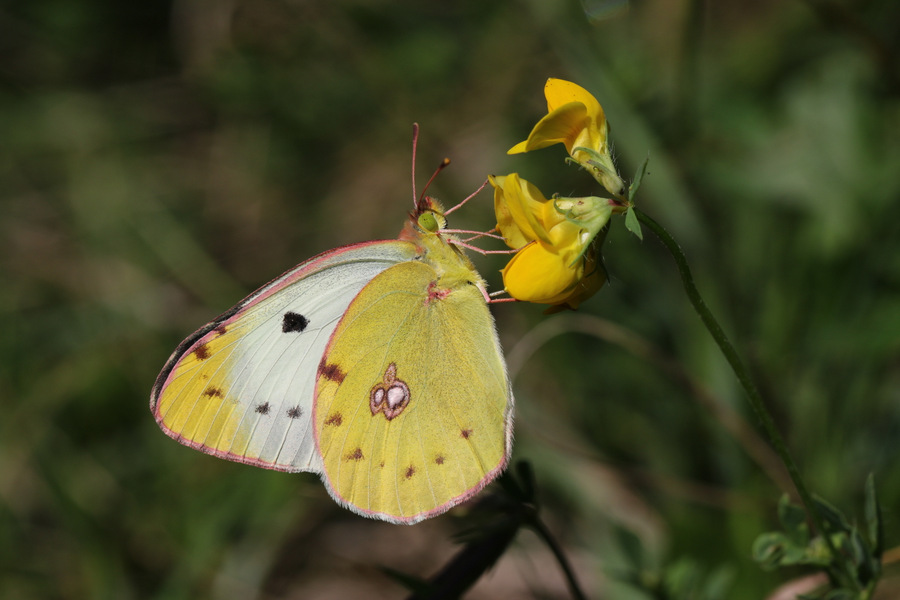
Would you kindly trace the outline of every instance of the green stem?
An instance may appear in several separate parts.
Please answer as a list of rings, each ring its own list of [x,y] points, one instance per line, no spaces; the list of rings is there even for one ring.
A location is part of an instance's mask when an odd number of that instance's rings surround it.
[[[834,544],[824,527],[824,522],[805,483],[755,385],[752,380],[748,370],[735,349],[696,288],[686,257],[672,236],[653,219],[635,207],[634,211],[640,222],[647,226],[660,240],[672,256],[681,276],[683,285],[690,301],[727,360],[745,391],[752,408],[763,427],[773,447],[785,465],[801,499],[816,529],[825,541],[834,560],[838,562],[840,557]],[[851,573],[847,573],[850,581],[855,581],[855,577]],[[840,561],[847,570],[846,562]]]
[[[573,570],[561,548],[549,531],[536,513],[528,519],[528,523],[543,540],[551,550],[564,573],[568,586],[573,597],[577,600],[585,600],[588,598],[581,589]]]

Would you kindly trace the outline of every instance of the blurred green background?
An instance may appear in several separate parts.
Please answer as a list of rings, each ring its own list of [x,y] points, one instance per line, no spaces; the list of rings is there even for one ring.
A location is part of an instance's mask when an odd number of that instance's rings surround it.
[[[398,598],[405,591],[376,568],[382,564],[426,578],[450,558],[460,509],[410,528],[369,521],[337,508],[313,474],[287,475],[220,461],[178,445],[159,431],[147,407],[151,383],[178,342],[254,289],[309,256],[341,244],[396,236],[410,207],[410,124],[420,122],[419,186],[445,155],[454,161],[430,190],[448,205],[464,198],[491,173],[519,172],[550,194],[592,193],[589,177],[562,164],[562,147],[511,158],[504,153],[545,113],[542,86],[550,75],[576,81],[594,93],[607,111],[617,162],[626,178],[651,155],[638,203],[676,235],[690,258],[701,290],[753,370],[811,488],[851,514],[861,515],[863,479],[874,471],[885,513],[889,548],[900,544],[900,240],[900,5],[892,0],[670,2],[579,0],[448,1],[210,0],[39,0],[0,7],[0,598]],[[649,235],[640,243],[615,220],[604,253],[612,281],[577,313],[545,317],[540,306],[505,304],[494,309],[513,375],[518,408],[514,457],[534,464],[545,518],[570,555],[591,597],[641,598],[610,575],[623,561],[612,530],[621,526],[638,534],[654,567],[674,564],[734,575],[728,598],[759,599],[804,570],[764,574],[749,558],[752,540],[776,525],[775,506],[781,491],[737,383],[687,303],[671,260]],[[469,598],[566,598],[565,585],[547,548],[526,531]],[[493,226],[489,193],[453,216],[452,226],[484,229]],[[499,290],[501,259],[474,258],[492,287]]]

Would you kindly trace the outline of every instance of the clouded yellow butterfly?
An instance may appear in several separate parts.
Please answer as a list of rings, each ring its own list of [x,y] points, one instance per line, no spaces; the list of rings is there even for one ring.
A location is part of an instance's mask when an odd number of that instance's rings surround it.
[[[339,248],[310,259],[255,292],[179,344],[158,377],[151,394],[151,410],[163,431],[179,442],[215,456],[270,469],[318,472],[334,500],[360,514],[397,523],[414,523],[443,512],[479,491],[503,470],[510,454],[513,399],[497,335],[485,298],[485,284],[451,234],[444,233],[445,220],[439,203],[423,196],[397,240],[367,242]]]

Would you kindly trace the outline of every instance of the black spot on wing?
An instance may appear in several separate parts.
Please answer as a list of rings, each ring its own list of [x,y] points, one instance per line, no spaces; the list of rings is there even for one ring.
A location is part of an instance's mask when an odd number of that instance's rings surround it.
[[[303,315],[289,311],[284,314],[282,324],[282,332],[286,333],[293,332],[302,332],[309,324],[309,320]]]
[[[287,416],[292,419],[296,419],[302,417],[302,409],[298,406],[294,406],[287,410]]]
[[[256,412],[263,415],[267,415],[270,411],[270,406],[269,402],[265,402],[265,403],[257,405],[255,409]]]

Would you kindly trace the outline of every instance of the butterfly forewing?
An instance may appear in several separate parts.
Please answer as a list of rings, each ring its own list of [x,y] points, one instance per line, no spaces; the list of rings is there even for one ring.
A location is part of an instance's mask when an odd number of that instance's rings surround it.
[[[164,431],[179,442],[227,459],[288,471],[321,471],[321,460],[316,450],[311,423],[316,371],[331,335],[351,301],[369,281],[384,270],[416,256],[416,246],[403,241],[361,243],[315,257],[250,295],[244,301],[191,336],[177,349],[158,378],[151,397],[151,408]]]
[[[324,461],[324,479],[335,499],[359,513],[396,522],[413,523],[446,510],[477,492],[505,466],[510,446],[512,398],[492,318],[480,290],[471,282],[441,288],[435,268],[422,262],[407,262],[392,267],[374,278],[352,302],[333,335],[319,371],[314,418],[318,445]]]

